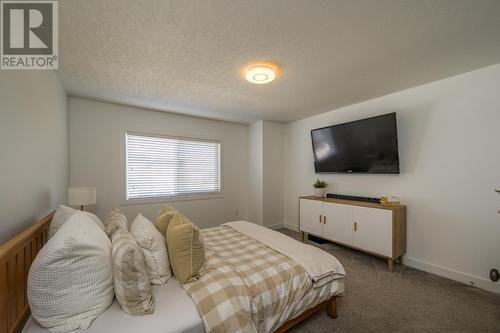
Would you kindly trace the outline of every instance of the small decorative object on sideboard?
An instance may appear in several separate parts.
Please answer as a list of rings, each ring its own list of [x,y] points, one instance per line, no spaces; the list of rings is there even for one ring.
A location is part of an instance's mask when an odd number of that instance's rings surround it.
[[[320,181],[318,178],[314,184],[313,183],[314,191],[314,196],[317,197],[321,198],[325,197],[325,188],[329,185],[324,181]]]
[[[400,200],[398,197],[390,196],[381,196],[380,199],[380,204],[384,206],[393,207],[399,207],[400,205]]]

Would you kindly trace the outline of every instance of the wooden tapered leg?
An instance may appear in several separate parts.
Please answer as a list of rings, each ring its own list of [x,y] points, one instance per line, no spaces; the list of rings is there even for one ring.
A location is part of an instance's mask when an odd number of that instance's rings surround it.
[[[327,314],[332,318],[337,318],[337,310],[336,301],[337,297],[333,297],[329,303],[327,305]]]
[[[302,231],[301,230],[300,240],[303,241],[304,241],[305,237],[305,233]]]
[[[393,273],[394,260],[392,258],[388,258],[388,271],[391,273]]]

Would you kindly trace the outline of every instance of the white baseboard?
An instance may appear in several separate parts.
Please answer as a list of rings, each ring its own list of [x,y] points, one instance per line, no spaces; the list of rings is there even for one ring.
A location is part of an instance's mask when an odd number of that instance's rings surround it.
[[[285,228],[291,230],[295,231],[299,231],[298,226],[291,224],[281,223],[277,223],[279,224],[266,225],[266,227],[271,229],[273,230]]]
[[[456,281],[469,285],[473,286],[495,293],[500,294],[500,283],[496,283],[484,278],[476,276],[463,272],[458,271],[453,269],[441,266],[426,262],[418,259],[405,256],[404,259],[404,264],[411,267],[437,275]]]
[[[274,224],[270,225],[265,225],[266,227],[270,229],[275,230],[282,228],[284,228],[283,224]]]

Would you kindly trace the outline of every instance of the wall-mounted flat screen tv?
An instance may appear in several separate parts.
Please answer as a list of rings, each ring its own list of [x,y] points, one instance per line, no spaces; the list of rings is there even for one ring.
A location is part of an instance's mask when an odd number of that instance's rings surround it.
[[[390,113],[384,115],[312,130],[311,132],[315,169],[316,173],[356,173],[399,174],[399,161],[397,132],[396,113]]]

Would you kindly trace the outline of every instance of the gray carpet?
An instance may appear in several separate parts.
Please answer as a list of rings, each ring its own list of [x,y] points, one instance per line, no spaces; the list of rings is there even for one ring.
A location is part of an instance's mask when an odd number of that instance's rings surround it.
[[[326,311],[320,311],[304,321],[290,331],[294,333],[303,332],[455,332],[500,332],[500,296],[483,290],[446,279],[432,274],[395,264],[394,274],[388,272],[385,260],[331,243],[319,244],[307,241],[307,243],[317,246],[336,256],[344,266],[348,275],[345,280],[345,294],[337,302],[338,318],[334,319],[327,316]],[[283,228],[278,231],[298,239],[298,233]]]

